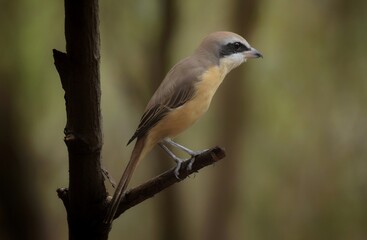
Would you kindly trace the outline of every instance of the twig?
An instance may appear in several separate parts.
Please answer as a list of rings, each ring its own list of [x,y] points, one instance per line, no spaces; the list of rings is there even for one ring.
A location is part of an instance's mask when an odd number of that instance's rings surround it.
[[[179,179],[177,179],[174,173],[174,169],[169,170],[139,186],[128,191],[126,193],[123,199],[120,204],[115,217],[116,218],[124,212],[130,208],[144,201],[172,185],[181,181],[193,173],[197,172],[202,168],[209,165],[213,164],[225,157],[225,150],[219,147],[215,147],[197,156],[195,161],[192,166],[192,169],[188,172],[187,167],[190,161],[185,161],[182,165],[179,175]]]

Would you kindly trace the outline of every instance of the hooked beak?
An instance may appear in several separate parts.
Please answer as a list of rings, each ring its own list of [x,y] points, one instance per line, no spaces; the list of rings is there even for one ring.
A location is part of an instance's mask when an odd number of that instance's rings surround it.
[[[254,48],[251,47],[250,50],[244,52],[244,55],[246,59],[251,58],[261,58],[259,57],[263,58],[263,56],[259,51]]]

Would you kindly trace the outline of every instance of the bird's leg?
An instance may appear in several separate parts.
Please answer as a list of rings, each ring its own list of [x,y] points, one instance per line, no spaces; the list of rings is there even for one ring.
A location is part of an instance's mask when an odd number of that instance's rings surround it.
[[[195,151],[188,149],[188,148],[181,145],[173,141],[172,139],[167,138],[163,140],[164,142],[169,144],[180,149],[181,150],[187,153],[191,156],[190,161],[186,169],[190,171],[192,168],[193,162],[194,164],[195,158],[198,154],[199,155],[208,150],[209,149],[199,151]]]
[[[185,160],[178,157],[166,146],[162,143],[157,144],[164,150],[165,150],[166,154],[167,152],[168,154],[176,163],[177,164],[175,169],[174,172],[175,175],[177,179],[182,180],[179,177],[179,171],[181,167],[182,162],[186,161]]]

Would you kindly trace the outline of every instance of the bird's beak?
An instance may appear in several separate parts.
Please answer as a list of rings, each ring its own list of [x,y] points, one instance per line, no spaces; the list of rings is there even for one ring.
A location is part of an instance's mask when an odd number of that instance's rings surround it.
[[[244,55],[246,59],[251,58],[261,58],[259,57],[263,58],[263,56],[259,51],[254,48],[250,48],[250,50],[244,52]]]

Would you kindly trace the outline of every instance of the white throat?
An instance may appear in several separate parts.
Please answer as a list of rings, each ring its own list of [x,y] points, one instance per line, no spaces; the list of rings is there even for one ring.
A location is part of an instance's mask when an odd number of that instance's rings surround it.
[[[242,64],[246,60],[243,54],[241,53],[235,53],[220,59],[220,67],[225,75],[235,68]]]

